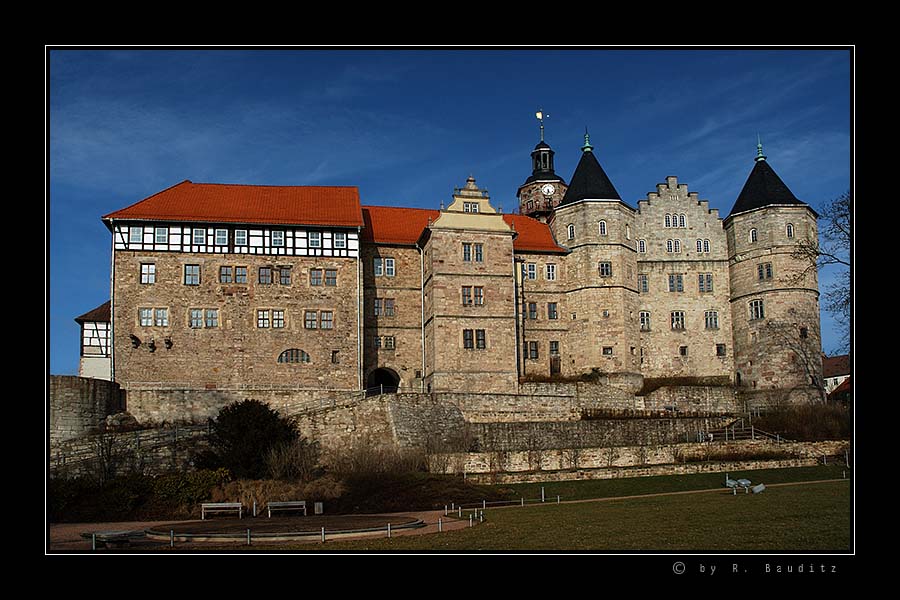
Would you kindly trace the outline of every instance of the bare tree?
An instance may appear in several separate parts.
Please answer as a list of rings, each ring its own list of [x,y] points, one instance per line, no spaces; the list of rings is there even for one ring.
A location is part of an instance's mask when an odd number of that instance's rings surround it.
[[[845,351],[849,349],[849,330],[852,293],[850,270],[850,252],[852,245],[852,197],[848,191],[826,204],[819,216],[820,225],[819,234],[821,240],[808,238],[797,245],[794,256],[806,262],[808,266],[800,273],[800,277],[804,277],[813,269],[820,269],[831,266],[837,268],[837,276],[826,288],[824,296],[824,306],[838,321],[841,333],[841,345],[839,349]]]

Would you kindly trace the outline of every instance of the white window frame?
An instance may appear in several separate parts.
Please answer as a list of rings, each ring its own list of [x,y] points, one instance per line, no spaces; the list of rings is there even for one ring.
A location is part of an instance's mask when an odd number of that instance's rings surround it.
[[[281,230],[272,230],[271,233],[271,243],[272,247],[285,247],[285,232]]]
[[[191,241],[192,239],[192,245],[205,245],[206,241],[206,229],[194,228],[193,227]]]
[[[215,245],[220,246],[228,246],[228,229],[215,229]]]
[[[189,312],[189,327],[193,329],[198,329],[203,328],[204,320],[203,309],[197,308],[192,308]]]
[[[685,315],[684,311],[671,311],[671,322],[672,330],[685,330]]]
[[[676,253],[680,253],[681,251],[681,244],[680,239],[675,239],[674,242],[674,252]]]
[[[395,277],[395,258],[384,258],[384,268],[385,276],[390,277]]]
[[[248,231],[239,229],[235,231],[235,236],[234,240],[235,246],[248,246]]]
[[[169,236],[169,231],[168,227],[156,227],[154,230],[154,242],[157,244],[167,244]]]
[[[705,311],[704,320],[705,318],[705,328],[709,330],[710,329],[719,329],[718,311],[713,310]]]
[[[755,228],[751,228],[749,231],[749,239],[750,243],[756,243],[758,240],[758,230]]]
[[[701,239],[697,239],[696,242],[697,252],[702,254],[703,250],[703,242]]]
[[[598,231],[600,236],[607,236],[608,231],[607,224],[605,220],[600,220],[598,223]]]
[[[710,251],[710,240],[708,239],[704,239],[703,244],[703,252],[705,253],[709,253]]]
[[[681,213],[678,217],[679,224],[678,225],[679,228],[686,228],[686,215]]]
[[[205,309],[205,319],[204,323],[207,328],[214,328],[218,327],[218,309]]]
[[[343,232],[336,232],[333,237],[334,247],[336,249],[345,249],[347,246],[347,234]]]
[[[667,253],[672,253],[673,251],[673,240],[669,238],[666,242],[666,249]]]
[[[129,243],[142,243],[143,239],[143,227],[129,227]]]
[[[529,280],[537,280],[536,273],[536,263],[527,263],[526,265],[527,277],[525,277]]]
[[[139,322],[140,326],[144,327],[148,327],[153,326],[154,322],[154,313],[152,308],[139,308]]]
[[[638,241],[638,249],[639,253],[646,253],[646,240],[642,239]]]
[[[575,238],[575,228],[574,224],[568,224],[567,227],[567,240],[571,240]]]
[[[639,312],[640,331],[650,331],[651,323],[651,314],[648,310]]]
[[[665,217],[665,226],[666,228],[670,228],[672,226],[671,223],[671,216],[670,214],[666,214]]]
[[[141,263],[140,283],[144,285],[156,284],[156,267],[155,263]]]
[[[555,281],[557,276],[556,273],[556,265],[557,264],[553,263],[546,264],[545,274],[546,280],[551,281]]]
[[[762,299],[751,300],[748,304],[750,313],[750,321],[765,319],[764,303]]]
[[[168,308],[155,308],[154,311],[154,326],[162,327],[166,327],[169,323],[168,318]]]

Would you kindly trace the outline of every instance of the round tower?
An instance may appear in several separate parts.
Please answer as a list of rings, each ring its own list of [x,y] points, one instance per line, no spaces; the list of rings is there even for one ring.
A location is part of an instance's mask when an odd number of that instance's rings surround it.
[[[735,381],[751,405],[822,400],[822,376],[821,344],[817,273],[814,260],[804,257],[803,248],[817,245],[817,213],[807,204],[797,199],[767,162],[760,143],[753,168],[729,215],[724,222],[728,247],[735,364]]]

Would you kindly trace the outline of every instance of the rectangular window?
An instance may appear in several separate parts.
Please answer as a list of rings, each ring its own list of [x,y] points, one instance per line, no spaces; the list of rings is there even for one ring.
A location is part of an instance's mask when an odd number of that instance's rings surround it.
[[[153,316],[152,309],[148,308],[139,308],[139,315],[140,325],[146,327],[153,325]]]
[[[535,360],[539,358],[538,353],[538,341],[529,341],[528,344],[528,355],[529,359]]]
[[[526,263],[526,269],[527,279],[532,280],[536,280],[536,263]]]
[[[718,329],[718,311],[705,311],[705,329]]]
[[[385,258],[385,264],[384,262],[385,270],[385,276],[392,277],[395,275],[395,262],[393,258]]]
[[[474,258],[475,262],[483,262],[483,244],[474,244]]]
[[[712,292],[713,288],[712,273],[698,273],[699,291],[701,292]]]
[[[528,305],[528,318],[532,320],[537,320],[537,303],[531,301]]]
[[[220,283],[232,283],[233,279],[231,266],[220,266],[219,279]]]
[[[464,202],[464,213],[479,213],[479,204],[476,202]]]
[[[272,310],[272,328],[284,328],[285,324],[284,317],[284,310]]]
[[[218,327],[218,309],[206,309],[205,314],[206,328],[213,328]]]
[[[551,263],[546,265],[546,279],[549,281],[556,281],[556,265]]]
[[[467,306],[472,305],[472,286],[463,286],[461,291],[462,295],[462,305]]]
[[[472,259],[472,245],[469,243],[462,243],[463,253],[463,262],[470,262]]]
[[[260,267],[258,274],[258,280],[259,284],[272,284],[272,267]]]
[[[141,243],[143,240],[143,229],[140,227],[129,227],[129,243]]]
[[[243,267],[237,266],[239,267],[235,267],[235,280],[234,278],[235,283],[248,283],[248,278],[247,267]]]
[[[203,313],[202,309],[190,309],[190,328],[203,328]]]
[[[463,337],[464,349],[474,349],[474,330],[470,329],[463,329]]]
[[[184,270],[184,285],[200,285],[200,265],[185,265]]]
[[[310,286],[322,286],[322,277],[323,273],[322,269],[310,269]]]
[[[639,313],[640,323],[640,327],[641,331],[650,331],[650,312],[643,311]]]
[[[155,310],[155,319],[154,324],[157,326],[168,326],[168,310],[165,308],[160,308]]]
[[[552,303],[548,303],[547,308],[547,319],[554,320],[558,319],[558,314],[557,303],[553,302]]]
[[[236,230],[234,240],[235,246],[247,246],[247,230]]]
[[[611,356],[613,353],[613,347],[602,347],[602,354],[605,356]]]
[[[333,242],[334,240],[334,248],[339,249],[346,248],[347,244],[346,243],[347,238],[347,234],[342,232],[334,233]]]
[[[647,274],[638,274],[638,289],[639,293],[649,293],[649,280]]]
[[[612,277],[612,267],[610,262],[600,262],[598,267],[600,277]]]
[[[669,274],[669,292],[683,292],[683,274]]]
[[[156,227],[155,230],[155,244],[164,244],[168,243],[168,228],[162,227]]]
[[[726,355],[726,345],[724,344],[716,344],[716,356],[721,357],[727,356]]]
[[[686,346],[680,346],[679,349],[679,355],[685,357],[683,356],[688,356],[688,347]]]
[[[328,286],[332,286],[332,287],[336,286],[337,276],[337,269],[325,269],[325,285]]]
[[[765,278],[767,279],[771,279],[773,275],[772,263],[765,263]]]
[[[682,330],[685,328],[684,321],[684,311],[673,311],[671,314],[671,326],[673,330]]]
[[[304,327],[307,329],[316,329],[318,324],[317,319],[317,311],[305,311],[304,316]]]
[[[226,246],[228,243],[228,231],[225,229],[215,229],[215,245],[222,246]]]
[[[192,243],[195,245],[204,245],[206,242],[206,229],[194,228],[192,231]]]
[[[332,350],[331,353],[331,362],[334,364],[339,364],[339,351],[337,350]]]
[[[257,328],[270,328],[270,312],[267,310],[257,310]]]
[[[385,336],[384,339],[383,347],[386,349],[395,349],[395,340],[394,336]]]
[[[395,303],[394,299],[384,299],[384,315],[389,317],[393,317],[395,313]]]
[[[285,244],[285,231],[271,231],[271,241],[273,247],[283,247]]]
[[[375,336],[374,339],[374,346],[376,349],[381,348],[382,344],[382,340],[380,336]]]
[[[382,299],[376,298],[374,301],[374,316],[380,316],[382,313]]]
[[[311,231],[308,235],[308,244],[310,248],[321,248],[321,232]]]
[[[764,306],[762,300],[754,300],[749,303],[750,313],[750,319],[753,320],[764,319]]]
[[[486,343],[485,330],[481,329],[475,329],[476,347],[478,349],[486,349]]]
[[[550,341],[549,344],[549,354],[552,356],[559,356],[559,341]]]
[[[286,267],[281,267],[277,270],[279,270],[279,283],[282,285],[291,285],[291,272],[290,268]]]
[[[154,284],[156,279],[156,271],[154,263],[142,263],[141,266],[140,278],[141,284]]]
[[[379,257],[375,257],[373,261],[373,268],[375,276],[383,276],[383,259]]]
[[[484,294],[483,287],[478,286],[474,288],[474,305],[484,305]]]
[[[333,329],[333,311],[320,311],[320,329]]]

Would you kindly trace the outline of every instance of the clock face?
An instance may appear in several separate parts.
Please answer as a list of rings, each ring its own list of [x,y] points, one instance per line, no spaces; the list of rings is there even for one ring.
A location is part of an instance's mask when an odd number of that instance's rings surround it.
[[[551,184],[549,183],[542,185],[541,190],[543,194],[549,196],[553,194],[555,190],[555,187]]]

